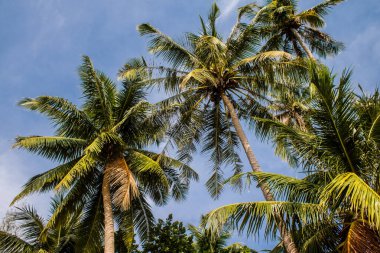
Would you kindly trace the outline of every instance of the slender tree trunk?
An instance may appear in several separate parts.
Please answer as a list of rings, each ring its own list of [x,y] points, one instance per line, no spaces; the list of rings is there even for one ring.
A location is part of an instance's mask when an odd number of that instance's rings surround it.
[[[104,172],[104,174],[102,188],[103,201],[104,213],[104,253],[114,253],[115,251],[115,239],[113,214],[111,198],[110,190],[109,169],[107,165]]]
[[[314,60],[315,60],[315,59],[312,53],[308,47],[303,40],[301,36],[296,29],[292,28],[294,29],[291,29],[291,30],[297,39],[297,40],[308,56],[309,59]]]
[[[226,105],[231,116],[232,122],[239,138],[241,142],[251,167],[254,172],[258,172],[262,171],[253,151],[249,144],[248,140],[241,125],[238,117],[234,107],[232,103],[226,94],[222,93],[221,97],[222,97],[224,104]],[[281,216],[277,214],[276,216],[277,224],[279,228],[283,241],[285,248],[288,253],[298,253],[298,250],[291,235],[287,230],[284,222]],[[266,201],[275,201],[266,184],[260,184],[260,187],[263,193],[264,197]]]

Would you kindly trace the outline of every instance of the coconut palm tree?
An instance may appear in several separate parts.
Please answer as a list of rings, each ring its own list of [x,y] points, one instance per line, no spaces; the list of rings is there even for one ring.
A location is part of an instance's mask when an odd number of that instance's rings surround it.
[[[312,101],[312,109],[309,116],[310,124],[307,131],[286,125],[281,122],[267,119],[263,120],[272,130],[275,143],[281,143],[284,153],[298,162],[297,166],[301,167],[307,175],[302,179],[270,173],[250,173],[249,178],[260,184],[267,184],[278,201],[270,203],[251,202],[228,205],[212,211],[209,215],[208,225],[216,227],[229,220],[233,221],[239,230],[251,233],[258,232],[264,219],[268,219],[267,224],[275,224],[275,215],[279,210],[287,227],[291,229],[298,247],[303,252],[376,252],[380,247],[380,200],[379,165],[373,162],[379,160],[379,134],[380,102],[378,92],[371,96],[356,97],[350,86],[350,72],[345,72],[335,87],[334,77],[325,66],[312,69],[312,84],[315,90]],[[265,229],[273,229],[270,225]]]
[[[284,81],[289,85],[301,74],[300,62],[291,61],[291,55],[281,51],[275,51],[258,53],[259,35],[253,26],[238,25],[234,27],[233,32],[224,42],[216,27],[216,21],[219,15],[219,9],[215,3],[209,14],[207,23],[201,18],[201,34],[187,33],[184,43],[174,41],[174,40],[149,24],[143,24],[138,27],[140,34],[150,37],[149,51],[162,58],[170,66],[159,66],[149,65],[144,61],[136,68],[127,63],[120,73],[120,78],[132,78],[141,71],[150,70],[151,78],[146,81],[146,85],[158,85],[174,95],[159,104],[167,110],[175,112],[173,127],[170,132],[170,137],[179,149],[180,160],[191,161],[190,155],[196,150],[196,144],[202,142],[203,146],[202,152],[209,153],[214,166],[212,176],[207,182],[207,186],[212,196],[218,196],[221,192],[224,179],[221,168],[225,165],[233,165],[235,173],[241,172],[241,161],[236,151],[240,141],[253,171],[262,171],[241,124],[240,120],[244,115],[237,114],[247,102],[255,104],[250,109],[251,115],[245,115],[247,119],[254,115],[259,115],[262,108],[258,101],[269,91],[284,90]],[[294,245],[286,231],[282,230],[281,233],[290,252],[297,252],[290,248]],[[267,186],[261,184],[261,189],[266,200],[274,200]]]
[[[232,253],[236,252],[247,253],[255,253],[257,252],[244,245],[240,243],[234,243],[227,246],[227,240],[231,238],[231,234],[228,227],[226,227],[221,231],[217,232],[213,230],[206,228],[202,226],[198,227],[190,224],[188,228],[191,234],[195,240],[195,249],[200,253]]]
[[[300,57],[306,56],[311,59],[314,59],[313,52],[322,57],[329,55],[335,55],[344,48],[342,43],[336,41],[326,33],[320,30],[325,24],[324,18],[332,7],[342,2],[344,0],[325,0],[321,3],[307,10],[298,11],[297,1],[293,0],[269,0],[266,6],[259,8],[254,4],[248,5],[242,8],[243,15],[248,14],[247,16],[253,16],[252,22],[257,23],[261,25],[261,33],[265,41],[264,45],[262,49],[264,52],[270,50],[281,50],[295,54]]]
[[[214,253],[221,252],[225,247],[227,243],[227,241],[231,236],[231,234],[226,230],[223,231],[217,234],[210,230],[203,227],[197,227],[193,225],[189,225],[188,228],[192,236],[194,237],[195,241],[195,247],[197,251],[197,252],[208,253]]]
[[[152,218],[147,198],[151,198],[154,203],[163,205],[171,195],[176,199],[183,199],[188,189],[190,179],[197,178],[197,174],[189,167],[163,153],[157,153],[144,149],[160,140],[164,135],[166,125],[150,104],[144,100],[146,94],[141,86],[137,85],[138,79],[125,79],[119,91],[116,86],[104,73],[95,70],[90,59],[85,56],[79,71],[84,102],[80,109],[66,99],[48,96],[24,99],[20,103],[23,107],[40,112],[48,117],[56,127],[56,134],[52,136],[40,136],[18,137],[14,146],[42,156],[58,162],[58,166],[34,177],[25,184],[21,193],[14,199],[13,203],[34,192],[42,192],[53,189],[65,193],[64,197],[47,224],[47,229],[58,223],[62,217],[84,205],[83,240],[79,243],[81,252],[99,252],[98,243],[104,236],[104,253],[114,253],[114,231],[115,223],[130,235],[126,240],[132,242],[134,228],[143,236],[148,233]]]
[[[7,214],[7,221],[14,227],[13,231],[0,230],[0,252],[25,253],[46,253],[50,252],[65,253],[74,253],[74,249],[76,244],[78,234],[78,230],[81,219],[81,211],[79,210],[68,215],[56,226],[47,230],[47,237],[41,236],[44,232],[46,224],[46,220],[38,214],[34,207],[27,205],[23,207],[16,207],[15,210]],[[60,204],[60,198],[59,197],[52,199],[51,206],[51,212]]]

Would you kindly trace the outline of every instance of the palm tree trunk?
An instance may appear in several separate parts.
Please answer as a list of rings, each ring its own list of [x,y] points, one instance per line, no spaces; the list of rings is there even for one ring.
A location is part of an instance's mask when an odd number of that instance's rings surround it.
[[[225,105],[226,105],[231,116],[232,122],[239,138],[241,142],[251,167],[254,172],[258,172],[262,171],[253,151],[249,144],[248,139],[245,134],[235,110],[234,106],[226,94],[222,93],[221,97]],[[298,249],[297,249],[291,234],[287,230],[284,222],[281,216],[278,213],[276,216],[277,224],[279,228],[283,241],[285,248],[288,253],[298,253]],[[266,201],[275,201],[266,184],[260,184],[260,187],[263,193],[264,197]]]
[[[303,40],[301,36],[296,29],[292,28],[294,29],[291,29],[291,30],[296,38],[297,38],[297,40],[308,56],[309,59],[314,60],[315,60],[315,59],[312,53],[308,47]]]
[[[106,166],[104,173],[102,188],[103,201],[104,213],[104,253],[115,253],[115,249],[114,226],[113,213],[112,206],[110,190],[109,169],[109,168],[110,167]]]

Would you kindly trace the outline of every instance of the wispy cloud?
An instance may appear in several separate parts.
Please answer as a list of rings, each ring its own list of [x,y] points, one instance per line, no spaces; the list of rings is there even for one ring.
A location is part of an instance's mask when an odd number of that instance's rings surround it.
[[[227,19],[230,15],[232,13],[235,11],[239,3],[239,0],[223,0],[221,4],[221,11],[222,13],[220,18],[223,19]]]

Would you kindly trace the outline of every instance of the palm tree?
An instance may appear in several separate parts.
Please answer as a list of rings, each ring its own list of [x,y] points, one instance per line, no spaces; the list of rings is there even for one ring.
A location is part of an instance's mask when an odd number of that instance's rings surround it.
[[[260,8],[257,12],[257,6],[252,4],[242,8],[242,12],[254,16],[252,21],[261,25],[261,34],[266,41],[262,49],[263,51],[274,50],[282,50],[290,53],[294,53],[300,57],[306,56],[311,59],[314,59],[313,52],[323,57],[330,55],[335,55],[344,48],[343,44],[336,41],[326,33],[320,30],[325,24],[324,18],[328,13],[329,9],[344,0],[325,0],[321,3],[309,9],[299,12],[297,6],[297,1],[293,0],[270,0],[265,7]]]
[[[380,200],[379,167],[376,162],[380,156],[379,149],[380,141],[379,137],[380,99],[377,91],[373,96],[356,97],[350,87],[350,72],[345,72],[335,87],[334,78],[326,67],[319,67],[312,70],[312,82],[315,91],[312,101],[312,109],[309,116],[310,124],[307,131],[289,126],[277,121],[267,119],[262,120],[272,128],[275,143],[280,143],[284,153],[294,160],[298,161],[298,166],[302,168],[307,175],[303,180],[281,175],[268,173],[250,173],[249,177],[260,184],[267,184],[272,190],[277,199],[282,201],[267,203],[239,203],[222,207],[213,211],[209,215],[208,225],[216,227],[231,219],[242,232],[246,227],[248,233],[257,233],[264,219],[268,219],[270,224],[274,224],[276,215],[279,209],[288,228],[292,228],[292,233],[296,240],[298,248],[305,252],[376,252],[380,246]],[[265,229],[272,229],[270,225]]]
[[[227,241],[231,236],[227,229],[222,231],[219,233],[212,233],[215,231],[212,231],[203,227],[197,227],[193,225],[189,225],[188,228],[192,236],[194,237],[195,241],[195,247],[197,251],[197,252],[204,253],[214,253],[221,252],[225,247],[227,243]]]
[[[74,249],[78,234],[78,230],[81,218],[81,212],[79,211],[71,213],[55,227],[47,229],[47,237],[42,236],[46,225],[46,220],[39,215],[34,207],[28,205],[20,208],[17,206],[13,212],[7,214],[7,222],[15,228],[13,231],[0,230],[0,252],[25,253],[46,253],[50,252],[65,253],[74,253]],[[60,203],[60,199],[59,197],[52,200],[51,205],[52,212]]]
[[[189,225],[188,228],[191,234],[195,240],[195,249],[200,253],[233,253],[237,252],[244,253],[255,253],[257,252],[244,245],[240,243],[234,243],[230,245],[227,245],[227,240],[231,238],[231,234],[228,227],[226,227],[221,231],[216,231],[203,227],[204,226],[197,227],[193,225]]]
[[[219,196],[224,181],[221,169],[222,165],[234,165],[234,173],[240,173],[242,165],[236,150],[240,140],[253,171],[262,171],[239,121],[244,115],[237,114],[247,102],[254,103],[254,107],[250,107],[251,115],[258,115],[261,108],[259,101],[266,92],[284,89],[283,82],[295,79],[301,71],[299,62],[290,62],[291,55],[281,51],[276,51],[257,53],[259,42],[259,35],[253,26],[236,25],[226,41],[222,39],[216,28],[216,21],[219,15],[219,8],[214,4],[208,17],[208,24],[201,18],[201,34],[187,33],[184,43],[177,42],[149,24],[143,24],[138,27],[139,32],[143,35],[150,37],[149,50],[170,64],[170,66],[148,66],[144,60],[138,67],[132,67],[128,62],[120,74],[121,78],[132,78],[141,71],[150,70],[152,78],[146,81],[146,84],[162,86],[174,95],[160,103],[167,111],[174,110],[176,114],[170,136],[179,149],[180,160],[191,161],[190,154],[196,150],[196,143],[203,142],[202,152],[211,153],[210,157],[214,165],[212,177],[207,181],[208,189],[213,196]],[[294,243],[285,230],[280,230],[290,252],[297,252],[293,247]],[[270,201],[274,199],[267,186],[261,185],[261,189],[266,200]]]
[[[197,178],[197,174],[189,167],[163,153],[157,153],[144,149],[150,145],[158,142],[164,135],[166,125],[150,104],[144,100],[146,94],[141,86],[137,85],[138,79],[126,79],[122,84],[122,89],[118,91],[115,84],[103,73],[95,70],[89,57],[85,57],[79,70],[84,100],[81,110],[64,98],[43,96],[32,99],[28,98],[21,101],[20,105],[48,116],[57,128],[55,136],[40,136],[18,137],[14,146],[32,152],[60,163],[60,165],[34,177],[25,184],[21,193],[14,199],[13,203],[34,192],[42,192],[53,189],[64,192],[64,197],[49,220],[47,228],[53,227],[64,216],[84,205],[84,221],[81,228],[83,237],[79,244],[81,252],[99,252],[98,243],[104,236],[104,252],[111,253],[115,252],[114,239],[114,222],[126,232],[126,241],[132,242],[134,227],[143,238],[149,231],[149,227],[153,221],[147,197],[151,198],[155,204],[165,204],[169,196],[183,200],[188,189],[190,179]]]

